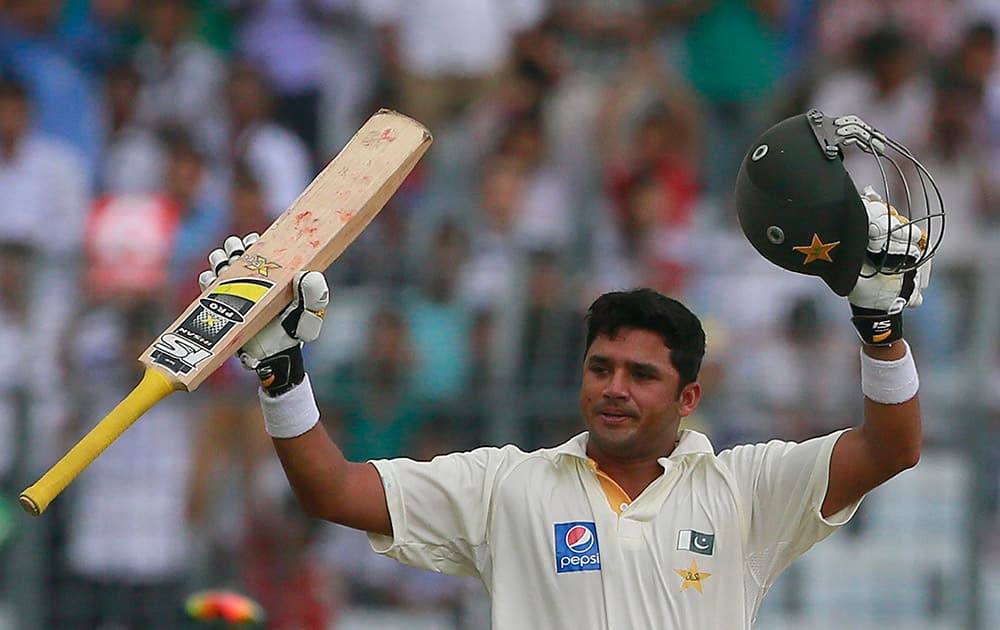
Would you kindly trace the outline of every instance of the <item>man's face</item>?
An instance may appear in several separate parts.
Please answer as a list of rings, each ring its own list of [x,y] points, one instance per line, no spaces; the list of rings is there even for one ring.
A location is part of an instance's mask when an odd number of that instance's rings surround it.
[[[660,335],[646,330],[622,329],[613,338],[601,334],[595,338],[585,357],[580,399],[581,409],[589,435],[588,454],[600,463],[604,459],[624,461],[665,456],[673,449],[680,420],[694,411],[700,397],[700,386],[695,382],[679,388],[680,376],[670,360],[670,352]]]

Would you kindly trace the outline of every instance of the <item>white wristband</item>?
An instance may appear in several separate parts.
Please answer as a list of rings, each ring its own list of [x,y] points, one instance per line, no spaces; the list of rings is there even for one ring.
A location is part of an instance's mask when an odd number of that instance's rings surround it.
[[[873,358],[861,351],[861,386],[863,394],[872,401],[883,404],[898,404],[908,401],[917,394],[919,387],[919,379],[914,361],[908,345],[903,341],[906,346],[906,352],[903,357],[895,360],[887,361]]]
[[[320,415],[314,397],[309,378],[307,374],[302,382],[290,390],[276,397],[268,396],[261,387],[258,393],[265,422],[265,429],[270,436],[276,438],[292,438],[303,434],[309,430],[318,422]]]

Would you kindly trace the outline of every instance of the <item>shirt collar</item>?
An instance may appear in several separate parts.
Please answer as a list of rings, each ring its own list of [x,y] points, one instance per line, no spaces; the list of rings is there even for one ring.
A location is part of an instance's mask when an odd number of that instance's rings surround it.
[[[658,462],[667,469],[669,463],[676,462],[681,458],[690,455],[698,455],[713,454],[714,450],[709,438],[700,432],[688,429],[683,429],[678,432],[679,440],[670,456],[658,458]],[[591,461],[586,452],[589,437],[589,433],[585,431],[575,436],[566,442],[552,450],[553,459],[558,460],[567,457]]]

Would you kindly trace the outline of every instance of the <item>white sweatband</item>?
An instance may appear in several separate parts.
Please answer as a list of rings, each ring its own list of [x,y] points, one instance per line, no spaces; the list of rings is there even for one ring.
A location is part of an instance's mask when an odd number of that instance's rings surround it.
[[[861,386],[863,394],[872,401],[883,404],[898,404],[908,401],[917,394],[919,387],[919,379],[914,361],[908,345],[903,341],[906,348],[906,354],[899,359],[887,361],[873,358],[861,351]]]
[[[265,429],[270,436],[276,438],[292,438],[303,434],[309,430],[318,422],[320,414],[314,398],[313,391],[307,374],[302,382],[290,390],[276,397],[268,396],[261,387],[258,393],[265,422]]]

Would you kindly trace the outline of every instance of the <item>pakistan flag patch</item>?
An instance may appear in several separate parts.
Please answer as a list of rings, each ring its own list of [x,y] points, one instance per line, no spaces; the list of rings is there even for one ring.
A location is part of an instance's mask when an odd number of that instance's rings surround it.
[[[693,530],[680,530],[678,534],[677,550],[689,551],[700,554],[709,556],[713,554],[715,537],[713,533],[704,533]]]

